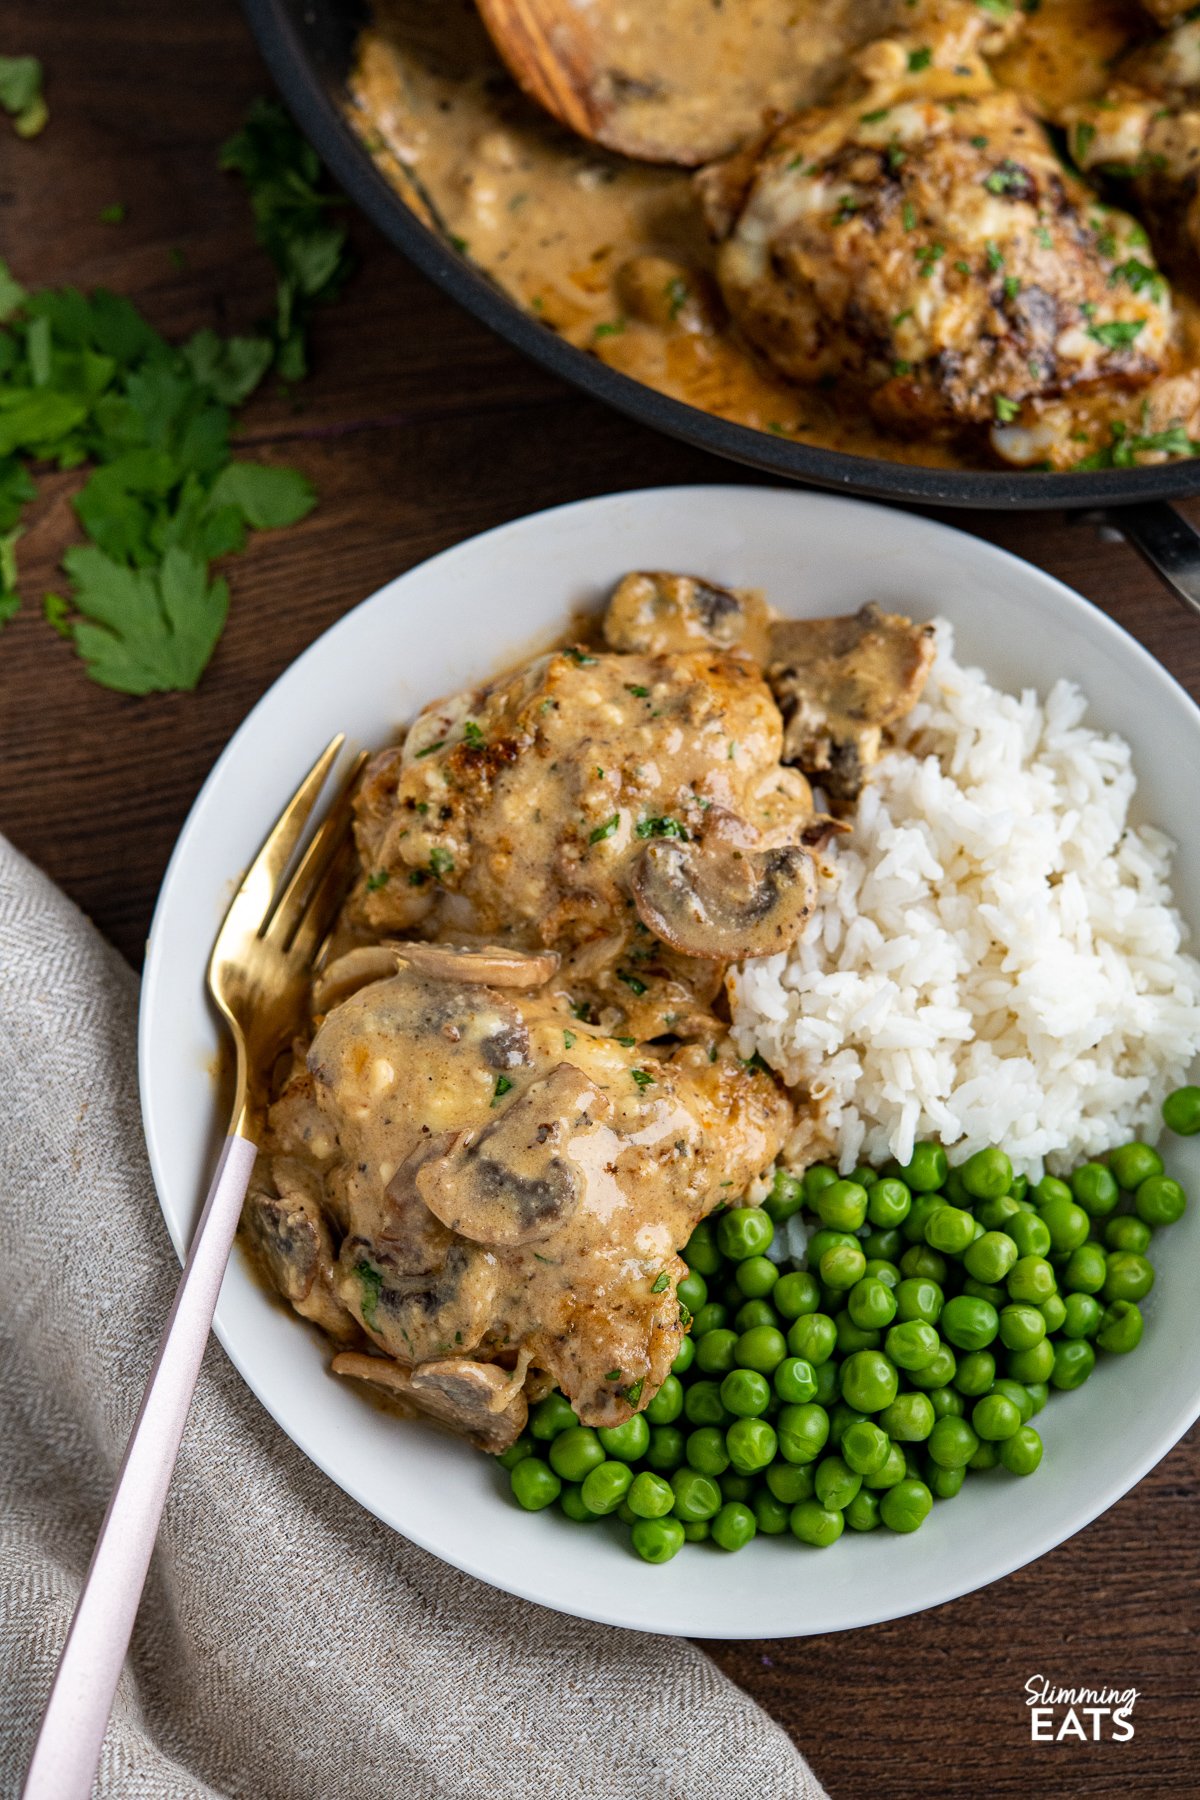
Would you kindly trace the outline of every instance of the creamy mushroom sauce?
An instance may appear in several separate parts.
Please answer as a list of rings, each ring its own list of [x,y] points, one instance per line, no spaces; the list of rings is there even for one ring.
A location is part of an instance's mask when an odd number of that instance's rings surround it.
[[[381,166],[409,204],[550,328],[611,366],[678,400],[764,432],[837,451],[941,467],[974,467],[990,455],[983,440],[904,435],[885,430],[834,384],[823,389],[790,384],[756,358],[728,324],[712,278],[713,258],[688,170],[635,163],[587,145],[554,126],[520,94],[493,51],[470,0],[378,0],[373,28],[363,34],[351,83],[352,118]],[[1154,27],[1136,0],[1041,0],[1015,45],[992,63],[998,80],[1026,95],[1049,120],[1106,90],[1114,60]],[[1060,433],[1082,460],[1109,444],[1114,417],[1131,431],[1157,430],[1192,413],[1200,398],[1200,307],[1175,286],[1183,349],[1180,366],[1124,400],[1110,393],[1069,397],[1069,430]],[[796,102],[817,99],[838,61],[897,15],[896,4],[831,4],[829,0],[796,0],[797,46],[804,65],[792,88]]]

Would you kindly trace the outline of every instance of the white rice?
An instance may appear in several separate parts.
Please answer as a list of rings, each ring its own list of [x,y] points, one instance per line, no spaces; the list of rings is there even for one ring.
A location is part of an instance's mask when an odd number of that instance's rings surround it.
[[[1200,964],[1180,949],[1187,935],[1168,886],[1173,843],[1160,831],[1126,822],[1136,786],[1128,744],[1084,725],[1085,698],[1075,685],[1059,680],[1043,702],[1032,689],[1014,697],[990,686],[982,672],[954,662],[952,627],[938,620],[938,654],[925,694],[862,791],[853,835],[828,854],[834,874],[800,943],[789,953],[747,962],[730,979],[735,1038],[821,1102],[821,1135],[844,1173],[861,1161],[908,1160],[917,1139],[940,1139],[957,1163],[988,1143],[1004,1146],[1018,1171],[1037,1179],[1140,1135],[1155,1140],[1162,1097],[1182,1081],[1200,1046]]]

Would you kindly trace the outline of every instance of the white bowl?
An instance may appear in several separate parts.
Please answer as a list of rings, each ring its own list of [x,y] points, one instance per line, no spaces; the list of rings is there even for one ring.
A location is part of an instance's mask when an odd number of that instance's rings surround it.
[[[959,658],[981,662],[998,685],[1047,687],[1059,674],[1077,679],[1091,698],[1090,720],[1131,739],[1140,780],[1139,812],[1177,837],[1176,891],[1187,913],[1200,918],[1200,835],[1194,830],[1194,772],[1200,764],[1200,712],[1146,651],[1069,589],[1024,562],[964,534],[897,511],[814,494],[712,485],[609,496],[525,518],[472,540],[401,576],[340,621],[294,664],[255,707],[218,762],[190,814],[165,878],[151,931],[141,1005],[140,1076],[150,1158],[167,1226],[181,1254],[195,1221],[221,1130],[209,1073],[220,1039],[204,993],[205,961],[235,880],[304,768],[339,728],[356,747],[380,745],[426,701],[488,674],[558,632],[573,609],[598,606],[619,575],[634,567],[680,568],[730,584],[761,586],[780,611],[821,616],[872,600],[922,618],[942,612],[955,623]],[[327,1373],[328,1350],[315,1332],[268,1299],[237,1254],[225,1279],[214,1328],[236,1367],[287,1434],[351,1496],[411,1540],[494,1586],[567,1613],[648,1631],[720,1638],[792,1636],[862,1626],[943,1603],[1034,1560],[1110,1506],[1168,1451],[1200,1411],[1200,1316],[1193,1274],[1200,1246],[1200,1202],[1156,1247],[1160,1277],[1137,1359],[1105,1359],[1085,1389],[1055,1399],[1038,1421],[1047,1455],[1033,1479],[973,1478],[953,1504],[939,1504],[917,1536],[848,1535],[829,1551],[761,1538],[735,1557],[691,1546],[661,1569],[639,1562],[615,1523],[581,1527],[555,1514],[526,1515],[506,1499],[504,1476],[485,1458],[429,1427],[397,1420]],[[1200,1194],[1200,1139],[1171,1140],[1171,1165]]]

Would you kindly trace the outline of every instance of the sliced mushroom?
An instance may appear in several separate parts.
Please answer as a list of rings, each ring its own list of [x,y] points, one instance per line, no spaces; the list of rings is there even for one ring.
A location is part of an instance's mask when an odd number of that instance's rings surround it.
[[[425,1163],[415,1173],[416,1188],[428,1209],[454,1232],[476,1243],[507,1247],[546,1237],[571,1215],[579,1201],[583,1176],[571,1156],[572,1139],[591,1131],[611,1113],[610,1103],[582,1072],[569,1063],[560,1063],[543,1079],[533,1083],[473,1144],[465,1134],[447,1155]]]
[[[320,1177],[312,1167],[290,1157],[275,1156],[267,1169],[261,1162],[243,1209],[242,1222],[247,1239],[263,1270],[278,1291],[299,1314],[318,1325],[337,1341],[352,1341],[359,1335],[357,1322],[334,1293],[334,1245],[322,1203],[324,1194]]]
[[[527,1405],[520,1380],[499,1366],[460,1359],[424,1363],[410,1371],[389,1359],[360,1353],[340,1353],[330,1365],[335,1374],[369,1382],[410,1403],[417,1410],[445,1424],[480,1448],[496,1455],[509,1447],[520,1434],[527,1420]]]
[[[397,951],[387,942],[351,949],[331,963],[316,976],[313,986],[313,1010],[318,1014],[328,1012],[360,989],[377,981],[388,979],[396,973],[398,962]]]
[[[404,941],[388,946],[421,974],[433,979],[514,989],[530,989],[545,985],[559,969],[559,953],[549,950],[531,953],[489,945],[476,948],[418,941]]]
[[[786,846],[747,853],[708,853],[694,846],[657,840],[644,848],[631,874],[631,888],[639,916],[648,929],[680,953],[701,958],[727,960],[765,955],[790,947],[811,912],[815,897],[814,858],[802,846]]]
[[[734,651],[761,661],[765,655],[769,614],[758,590],[733,590],[697,577],[663,572],[634,572],[624,577],[614,593],[605,616],[604,633],[606,642],[616,651],[652,654],[710,649]]]

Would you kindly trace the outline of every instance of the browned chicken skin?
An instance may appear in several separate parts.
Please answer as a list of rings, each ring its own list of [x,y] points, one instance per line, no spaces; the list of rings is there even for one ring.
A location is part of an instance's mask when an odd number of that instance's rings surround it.
[[[573,646],[425,710],[400,748],[377,757],[359,796],[359,846],[365,875],[352,898],[334,956],[313,981],[313,1021],[269,1110],[267,1136],[244,1216],[244,1232],[279,1293],[343,1347],[332,1366],[497,1452],[522,1430],[529,1399],[556,1383],[587,1424],[615,1424],[647,1404],[666,1376],[681,1339],[678,1249],[719,1201],[740,1201],[766,1173],[796,1126],[791,1103],[768,1072],[740,1061],[713,1007],[729,962],[790,945],[815,901],[814,851],[837,826],[815,813],[801,772],[781,765],[785,725],[759,665],[766,659],[789,718],[789,755],[807,759],[825,784],[853,751],[859,770],[878,754],[884,728],[915,701],[927,666],[926,630],[869,608],[852,620],[774,623],[760,595],[685,576],[642,571],[619,583],[603,626],[610,651]]]
[[[1060,164],[1044,128],[1015,93],[997,88],[980,54],[995,18],[974,6],[929,9],[894,37],[874,43],[856,57],[859,78],[843,99],[798,114],[742,153],[696,177],[718,252],[721,290],[740,329],[777,369],[800,383],[845,381],[862,391],[874,414],[888,426],[925,432],[979,429],[1036,417],[1038,404],[1079,389],[1135,387],[1152,379],[1173,353],[1173,318],[1165,282],[1135,288],[1113,279],[1135,224],[1114,211],[1094,225],[1092,195]]]

